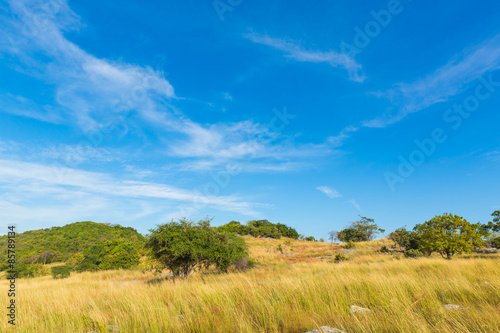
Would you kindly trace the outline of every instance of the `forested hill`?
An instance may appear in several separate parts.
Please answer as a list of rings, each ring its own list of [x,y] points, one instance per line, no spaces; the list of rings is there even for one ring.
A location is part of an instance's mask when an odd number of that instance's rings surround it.
[[[140,248],[145,241],[144,237],[134,229],[130,227],[124,227],[107,223],[97,223],[89,221],[72,223],[61,227],[55,227],[43,229],[27,231],[16,235],[16,260],[18,263],[41,264],[55,262],[65,262],[74,254],[79,253],[83,253],[92,246],[98,244],[102,244],[108,241],[115,241],[131,243]],[[7,244],[7,236],[0,236],[0,252],[4,258],[6,258]]]

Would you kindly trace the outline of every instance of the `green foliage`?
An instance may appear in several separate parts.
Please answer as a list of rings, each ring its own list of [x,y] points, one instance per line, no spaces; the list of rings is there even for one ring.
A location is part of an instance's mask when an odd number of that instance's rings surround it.
[[[126,269],[135,266],[139,263],[140,257],[139,250],[135,244],[129,241],[123,240],[112,240],[102,243],[96,244],[85,250],[83,254],[83,259],[80,263],[76,265],[75,270],[80,272],[83,271],[91,271],[117,269],[121,268]]]
[[[256,237],[269,237],[273,238],[278,239],[282,237],[287,237],[295,239],[299,239],[299,235],[296,230],[292,228],[280,223],[274,224],[266,220],[252,220],[247,223],[247,225],[243,225],[237,221],[232,221],[228,223],[216,228],[221,232],[232,233],[242,235],[250,235]]]
[[[71,258],[74,254],[81,254],[92,245],[102,243],[109,240],[127,240],[136,244],[136,248],[141,248],[145,240],[135,229],[116,225],[98,223],[86,221],[69,224],[62,227],[55,227],[43,229],[27,231],[16,235],[16,245],[17,265],[19,270],[20,276],[33,276],[33,274],[42,274],[47,271],[41,269],[34,265],[38,264],[42,265],[57,262],[64,262]],[[6,258],[7,249],[6,242],[7,236],[0,236],[0,251],[2,258]],[[0,270],[4,270],[8,267],[4,261],[0,266]]]
[[[352,249],[356,248],[356,244],[352,241],[351,241],[347,242],[347,243],[343,245],[343,248],[348,249]]]
[[[51,268],[51,272],[52,276],[54,279],[61,278],[66,278],[70,276],[70,273],[72,269],[73,268],[67,265],[62,265],[60,266],[56,266]]]
[[[337,253],[334,257],[333,261],[335,262],[333,263],[339,263],[341,262],[350,260],[350,257],[345,255],[341,253]]]
[[[304,240],[307,241],[312,241],[316,242],[316,239],[312,236],[307,236],[309,237],[305,237]]]
[[[404,227],[397,229],[388,236],[389,239],[395,242],[397,246],[399,246],[401,250],[408,250],[413,249],[415,250],[419,248],[420,242],[420,237],[421,237],[419,233],[415,231],[409,231]]]
[[[407,258],[418,258],[423,256],[422,252],[417,249],[409,249],[404,251],[404,256]]]
[[[175,276],[179,276],[188,277],[193,271],[202,267],[208,268],[210,265],[214,265],[221,271],[226,272],[231,264],[247,256],[247,247],[243,239],[231,233],[226,233],[220,232],[215,228],[210,228],[210,220],[203,220],[195,224],[191,221],[182,218],[179,222],[172,221],[163,225],[159,225],[156,229],[152,229],[145,246],[149,251],[150,256],[159,262],[164,267],[170,269]]]
[[[428,254],[433,252],[437,252],[447,259],[451,259],[454,254],[465,252],[470,253],[472,248],[483,245],[482,232],[481,234],[482,226],[479,224],[472,224],[459,216],[446,213],[418,225],[413,229],[421,235],[419,249]]]
[[[494,217],[492,221],[488,222],[488,224],[484,226],[487,230],[490,230],[494,232],[500,232],[500,210],[496,210],[490,215]]]
[[[373,240],[376,234],[380,233],[384,229],[380,229],[375,223],[373,219],[359,216],[362,218],[357,221],[351,222],[350,226],[344,229],[337,233],[336,238],[343,242],[347,242],[351,241],[356,242],[368,241]]]
[[[490,246],[498,249],[500,248],[500,235],[499,237],[493,238],[488,242],[492,245]]]

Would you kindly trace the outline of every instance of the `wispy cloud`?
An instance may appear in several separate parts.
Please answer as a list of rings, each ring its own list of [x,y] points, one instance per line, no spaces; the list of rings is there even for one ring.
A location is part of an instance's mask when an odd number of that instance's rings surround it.
[[[341,197],[341,193],[340,195],[336,190],[327,186],[320,186],[315,188],[320,191],[332,199]]]
[[[411,114],[419,111],[438,103],[449,101],[454,96],[467,89],[470,83],[487,73],[500,69],[500,34],[493,38],[485,41],[467,50],[456,56],[449,62],[432,73],[419,80],[409,83],[399,83],[395,87],[384,92],[379,92],[374,95],[385,98],[387,98],[393,105],[390,110],[381,116],[366,122],[362,125],[369,127],[384,127],[399,121]]]
[[[285,56],[300,62],[321,63],[326,63],[333,67],[344,68],[349,74],[350,80],[357,82],[363,82],[366,78],[362,71],[362,66],[356,62],[354,58],[346,54],[333,51],[313,51],[305,49],[293,41],[271,37],[267,35],[257,34],[252,32],[243,35],[248,39],[256,43],[268,46],[281,51],[285,54]]]
[[[363,211],[361,207],[357,202],[356,200],[352,199],[347,202],[350,203],[358,212],[362,213]]]
[[[165,154],[175,157],[197,159],[207,164],[218,165],[230,160],[269,158],[269,163],[276,163],[275,168],[268,164],[260,170],[287,169],[282,163],[302,163],[293,159],[329,154],[331,150],[326,144],[296,144],[292,140],[280,137],[280,133],[273,132],[268,126],[245,120],[234,123],[201,124],[187,117],[172,104],[178,99],[171,84],[162,72],[146,67],[98,58],[88,53],[65,37],[65,31],[79,29],[81,25],[79,18],[64,1],[58,2],[57,13],[42,14],[43,26],[39,24],[40,9],[34,0],[10,1],[10,13],[0,14],[0,18],[6,22],[0,28],[0,53],[15,60],[15,68],[53,86],[55,90],[55,100],[50,103],[32,100],[26,97],[7,94],[0,95],[0,112],[7,112],[44,121],[79,127],[85,132],[120,121],[125,116],[127,130],[140,132],[145,127],[157,133],[160,138],[165,137]],[[307,52],[288,43],[282,43],[282,49],[291,51],[290,56],[301,61],[328,62],[333,66],[343,66],[353,73],[357,71],[358,65],[349,57],[335,52],[323,53]],[[232,96],[227,92],[223,98],[231,100]],[[28,35],[22,32],[32,30],[37,33]],[[255,164],[246,170],[256,169]]]
[[[195,205],[204,205],[225,211],[229,211],[247,215],[256,215],[255,207],[259,204],[248,203],[235,196],[226,196],[204,195],[201,191],[180,189],[169,185],[149,182],[117,179],[109,175],[102,173],[85,171],[62,166],[23,162],[12,160],[0,160],[0,187],[11,195],[18,193],[18,198],[39,195],[40,199],[46,200],[48,195],[55,195],[62,196],[77,193],[102,196],[107,198],[118,197],[133,199],[155,199],[181,202]]]
[[[349,126],[345,128],[338,134],[339,135],[329,137],[327,138],[327,142],[333,147],[339,147],[343,145],[344,143],[351,135],[350,133],[355,132],[359,130],[359,127]]]

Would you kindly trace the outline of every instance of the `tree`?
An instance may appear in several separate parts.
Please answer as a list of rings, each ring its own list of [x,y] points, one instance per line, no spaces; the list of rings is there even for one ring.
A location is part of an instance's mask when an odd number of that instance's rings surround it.
[[[491,221],[487,223],[489,224],[485,225],[485,228],[494,232],[500,232],[500,210],[496,210],[490,215],[494,217],[492,221]]]
[[[329,238],[331,241],[332,246],[333,246],[333,242],[336,240],[337,240],[338,231],[334,230],[333,230],[328,233],[329,237]]]
[[[400,249],[404,251],[409,250],[415,250],[419,249],[420,240],[420,236],[418,232],[414,231],[410,231],[403,227],[397,229],[388,236],[389,239],[395,242],[396,245],[400,247]]]
[[[351,222],[350,226],[344,229],[337,233],[337,238],[342,241],[345,242],[353,241],[354,242],[368,241],[373,240],[376,234],[380,233],[382,229],[381,229],[375,224],[374,219],[369,218],[360,216],[361,219],[357,221]]]
[[[182,276],[186,278],[194,271],[202,267],[208,268],[210,265],[214,265],[222,271],[227,272],[228,267],[233,263],[247,256],[247,246],[242,238],[230,233],[222,233],[215,229],[210,227],[210,220],[201,220],[196,224],[186,219],[180,219],[178,222],[172,221],[150,230],[151,234],[148,237],[145,246],[149,251],[150,256],[158,261],[162,266],[171,270],[175,277]]]
[[[473,247],[481,246],[483,244],[482,233],[481,234],[482,227],[479,223],[473,224],[459,216],[446,213],[442,215],[437,216],[426,222],[418,225],[413,229],[421,235],[420,244],[420,249],[425,252],[429,253],[436,252],[440,253],[443,258],[451,259],[454,254],[465,252],[470,252]]]

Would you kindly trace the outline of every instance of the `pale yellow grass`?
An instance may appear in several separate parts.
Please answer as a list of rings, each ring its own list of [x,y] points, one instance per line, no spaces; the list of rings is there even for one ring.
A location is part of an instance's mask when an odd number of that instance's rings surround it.
[[[295,257],[279,257],[274,247],[285,240],[248,239],[251,255],[262,264],[249,272],[211,275],[195,274],[187,281],[165,281],[155,285],[131,280],[145,281],[153,278],[153,274],[136,271],[115,271],[75,274],[65,280],[54,280],[50,277],[18,280],[18,323],[15,332],[86,332],[94,330],[106,332],[108,325],[118,326],[121,332],[302,332],[325,325],[342,329],[348,332],[500,332],[500,255],[469,258],[460,256],[449,262],[438,257],[413,260],[408,259],[396,260],[391,255],[360,254],[351,261],[335,265],[322,258],[332,248],[328,243],[292,242]],[[371,314],[353,314],[348,310],[352,304],[373,309]],[[0,284],[0,303],[7,304],[7,283],[4,279]],[[466,306],[463,310],[449,311],[442,307],[448,303]],[[10,331],[5,314],[0,326],[2,331]],[[358,250],[368,252],[371,247],[374,243],[361,245]]]

